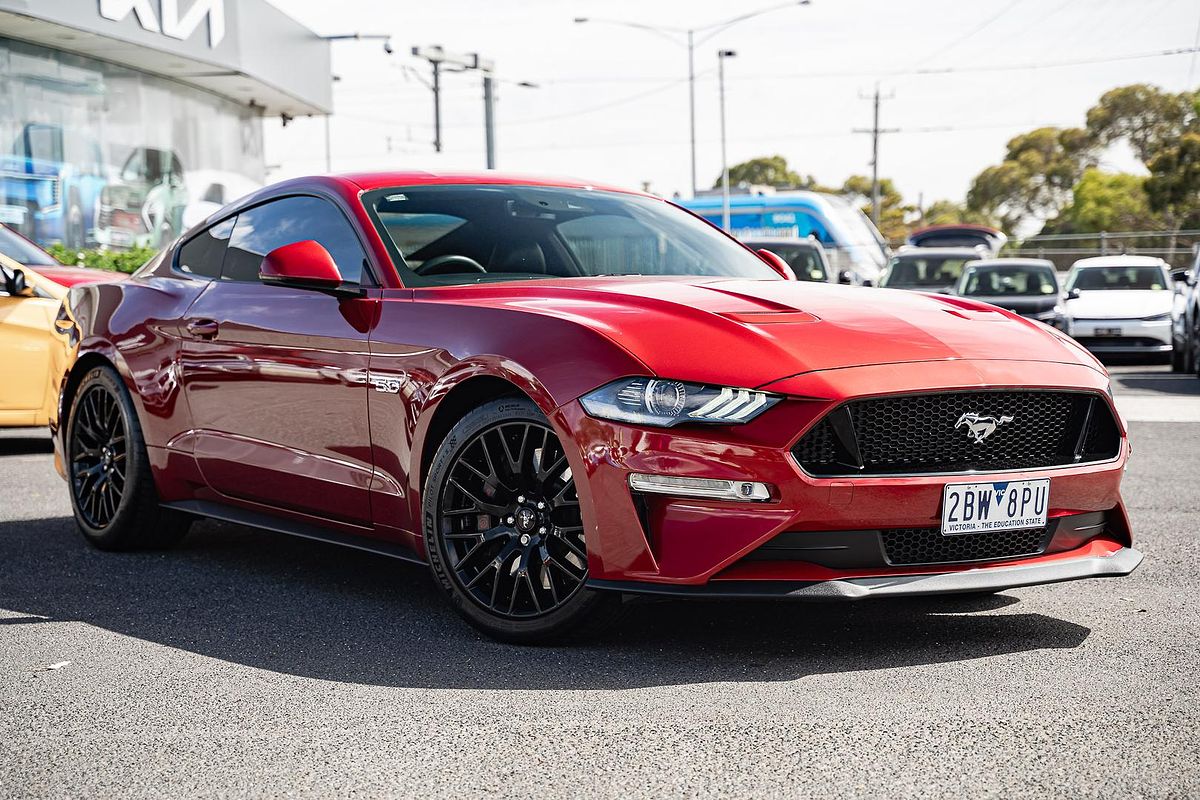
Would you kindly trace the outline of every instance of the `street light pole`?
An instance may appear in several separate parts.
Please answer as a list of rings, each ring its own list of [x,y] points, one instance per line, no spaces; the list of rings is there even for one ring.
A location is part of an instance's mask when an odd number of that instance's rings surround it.
[[[720,116],[720,128],[722,175],[722,228],[728,233],[731,229],[730,195],[729,184],[729,174],[726,150],[726,124],[725,101],[724,66],[725,59],[736,56],[735,50],[719,50],[718,55],[718,72]]]
[[[696,195],[697,187],[696,140],[695,84],[694,55],[694,32],[690,29],[687,33],[688,61],[689,102],[690,132],[690,176],[692,197]]]
[[[574,18],[575,23],[599,23],[639,29],[665,37],[680,44],[679,35],[685,36],[688,53],[690,164],[691,192],[694,197],[697,193],[695,89],[694,48],[733,25],[764,14],[787,7],[809,5],[812,0],[791,0],[766,7],[719,22],[700,27],[690,28],[680,28],[668,26],[656,26],[628,21],[579,17]],[[698,40],[695,34],[704,34]]]
[[[323,40],[328,41],[353,40],[359,41],[364,40],[380,40],[384,42],[383,49],[386,54],[391,55],[394,51],[390,41],[390,36],[385,34],[362,34],[357,32],[352,34],[330,35],[318,37]],[[325,168],[326,173],[332,173],[331,133],[330,114],[325,114],[324,121]],[[333,81],[339,80],[335,75]]]

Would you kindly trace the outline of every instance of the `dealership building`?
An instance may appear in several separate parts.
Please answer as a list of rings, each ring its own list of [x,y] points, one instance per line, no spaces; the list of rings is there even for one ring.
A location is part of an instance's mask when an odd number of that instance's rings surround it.
[[[262,118],[328,114],[331,108],[330,44],[263,0],[0,0],[0,221],[43,244],[60,242],[72,246],[158,246],[224,203],[262,185],[264,177]]]

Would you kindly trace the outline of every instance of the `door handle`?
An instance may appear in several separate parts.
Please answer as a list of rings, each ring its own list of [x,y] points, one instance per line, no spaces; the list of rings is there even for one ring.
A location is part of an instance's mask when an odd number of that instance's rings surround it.
[[[188,333],[197,338],[204,339],[210,339],[215,338],[219,330],[219,325],[215,320],[207,319],[195,319],[189,321],[186,326]]]

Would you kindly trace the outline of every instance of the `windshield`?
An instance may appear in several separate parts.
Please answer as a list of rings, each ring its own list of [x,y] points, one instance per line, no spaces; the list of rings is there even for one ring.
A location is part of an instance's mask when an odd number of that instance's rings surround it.
[[[0,225],[0,253],[23,265],[38,266],[58,266],[57,262],[47,253],[21,236]]]
[[[1059,289],[1052,268],[1041,266],[1013,266],[974,268],[967,271],[961,293],[965,295],[994,296],[1042,296],[1055,294]]]
[[[961,256],[945,255],[922,255],[920,256],[898,256],[891,261],[889,268],[880,285],[892,288],[937,288],[953,286],[961,276],[964,265],[973,259]]]
[[[748,246],[754,249],[766,249],[781,257],[792,269],[799,280],[804,281],[827,282],[829,277],[824,260],[815,246],[804,244],[772,243],[768,242],[759,244],[747,242]]]
[[[769,280],[783,279],[753,253],[691,214],[658,199],[614,192],[529,186],[427,186],[378,190],[363,197],[385,242],[390,242],[407,285],[448,285],[554,277],[561,278],[619,275],[728,277]]]
[[[1067,290],[1091,291],[1096,290],[1162,290],[1166,288],[1166,280],[1163,270],[1156,266],[1111,266],[1107,267],[1089,267],[1076,270],[1072,276]]]

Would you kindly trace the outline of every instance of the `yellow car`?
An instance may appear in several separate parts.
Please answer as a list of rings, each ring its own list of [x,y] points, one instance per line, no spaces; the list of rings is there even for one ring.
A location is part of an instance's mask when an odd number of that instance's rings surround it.
[[[62,376],[67,344],[64,336],[55,332],[55,319],[62,299],[71,285],[123,277],[116,273],[50,264],[23,265],[0,253],[0,427],[47,425],[58,394],[55,376]]]

